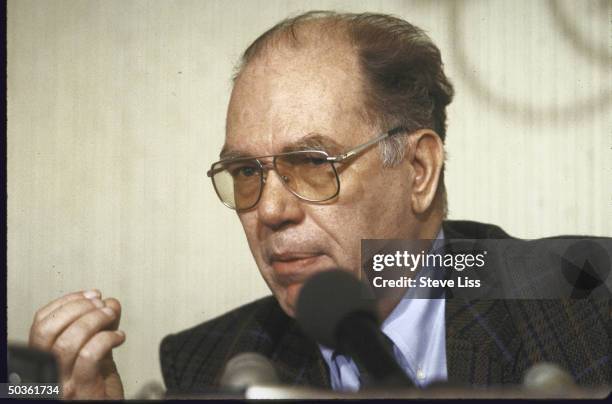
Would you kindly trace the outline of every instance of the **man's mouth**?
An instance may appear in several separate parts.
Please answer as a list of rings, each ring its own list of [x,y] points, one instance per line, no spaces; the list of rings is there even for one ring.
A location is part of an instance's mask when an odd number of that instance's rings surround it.
[[[273,268],[278,281],[283,284],[288,285],[293,283],[302,282],[317,271],[324,269],[322,265],[324,259],[324,255],[319,253],[285,253],[281,254],[273,254],[270,258],[270,263]]]

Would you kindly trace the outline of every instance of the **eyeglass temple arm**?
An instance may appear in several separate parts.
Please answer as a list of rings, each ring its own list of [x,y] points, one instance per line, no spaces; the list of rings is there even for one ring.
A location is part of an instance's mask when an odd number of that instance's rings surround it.
[[[340,162],[355,156],[363,151],[372,145],[389,137],[393,136],[406,130],[405,128],[400,126],[392,129],[373,139],[346,152],[338,156],[330,157],[326,160],[336,162]]]

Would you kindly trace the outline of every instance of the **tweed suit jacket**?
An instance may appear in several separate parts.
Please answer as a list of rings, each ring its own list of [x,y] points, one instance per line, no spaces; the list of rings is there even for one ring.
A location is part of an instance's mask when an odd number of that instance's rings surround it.
[[[448,381],[451,385],[480,387],[521,383],[525,371],[536,362],[551,361],[568,371],[579,385],[588,386],[610,385],[612,379],[611,342],[612,328],[610,300],[593,301],[589,299],[563,300],[492,300],[468,301],[454,298],[446,300],[445,311],[447,367]],[[259,352],[271,360],[283,384],[330,388],[329,371],[316,343],[305,336],[295,321],[284,313],[272,295],[233,310],[221,316],[181,332],[165,337],[160,346],[161,371],[169,394],[184,394],[213,391],[217,388],[224,365],[231,358],[240,352]],[[501,239],[511,237],[497,226],[467,221],[446,221],[443,225],[446,239]]]

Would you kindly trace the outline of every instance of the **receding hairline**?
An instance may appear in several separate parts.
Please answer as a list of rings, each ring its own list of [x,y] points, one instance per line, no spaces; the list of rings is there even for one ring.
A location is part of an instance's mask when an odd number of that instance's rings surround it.
[[[282,21],[265,32],[250,45],[245,51],[235,67],[232,79],[235,82],[245,68],[253,62],[263,57],[272,55],[274,51],[287,47],[294,50],[310,48],[322,53],[325,49],[337,51],[341,49],[346,51],[350,50],[354,56],[358,56],[358,51],[354,46],[350,32],[350,18],[355,14],[338,13],[331,11],[312,11]]]

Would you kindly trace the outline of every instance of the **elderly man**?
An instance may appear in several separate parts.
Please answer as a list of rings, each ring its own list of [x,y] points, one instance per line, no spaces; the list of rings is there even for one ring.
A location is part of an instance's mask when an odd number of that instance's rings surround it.
[[[227,115],[226,140],[218,162],[213,164],[208,174],[222,203],[236,210],[258,268],[273,294],[188,330],[164,338],[160,351],[162,370],[167,388],[173,392],[196,392],[218,387],[224,363],[238,352],[252,351],[262,353],[272,361],[283,383],[357,391],[362,385],[362,372],[350,358],[308,339],[294,321],[297,297],[305,281],[315,273],[336,269],[360,273],[360,239],[509,238],[499,227],[477,223],[445,221],[446,197],[443,177],[446,110],[454,91],[444,72],[439,50],[419,28],[389,15],[312,12],[281,22],[258,38],[244,53],[236,76]],[[599,348],[608,336],[609,314],[580,304],[568,304],[559,309],[555,302],[510,305],[500,301],[461,302],[456,299],[380,299],[377,309],[399,365],[418,387],[438,381],[481,386],[520,382],[526,369],[539,360],[554,360],[585,385],[602,383],[610,379],[609,350]],[[122,343],[125,335],[115,331],[121,306],[114,300],[101,301],[98,292],[70,294],[40,310],[32,328],[31,345],[59,353],[68,397],[122,397],[121,384],[110,353],[112,348]]]

